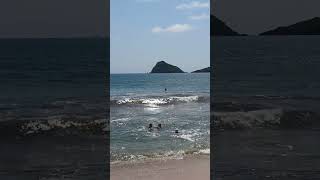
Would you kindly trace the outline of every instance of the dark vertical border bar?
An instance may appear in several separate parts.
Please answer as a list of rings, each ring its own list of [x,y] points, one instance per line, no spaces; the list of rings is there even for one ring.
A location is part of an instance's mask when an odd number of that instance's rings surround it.
[[[67,11],[56,2],[42,1],[34,4],[26,1],[26,7],[22,8],[24,4],[9,3],[8,7],[0,5],[17,16],[13,24],[21,26],[25,23],[29,25],[25,28],[11,28],[17,31],[17,35],[13,34],[7,37],[2,34],[0,38],[0,70],[1,74],[0,103],[12,104],[12,99],[17,102],[14,108],[0,108],[0,115],[7,112],[14,115],[13,118],[0,119],[0,180],[12,179],[17,180],[53,179],[51,180],[66,179],[88,180],[86,179],[103,180],[110,179],[110,133],[109,122],[110,112],[109,108],[110,80],[110,0],[99,0],[96,7],[90,0],[88,9],[97,11],[98,28],[84,23],[86,27],[90,26],[89,30],[94,29],[92,33],[77,32],[71,31],[58,33],[54,30],[46,33],[43,27],[50,27],[59,24],[62,29],[67,28],[60,24],[63,20],[57,16],[72,15],[73,21],[67,24],[83,25],[77,21],[86,22],[80,17],[75,16],[75,8]],[[33,18],[41,21],[35,23],[41,28],[35,29],[33,34],[29,32]],[[93,113],[82,115],[87,109],[87,100],[90,100],[89,108]],[[88,8],[84,5],[80,6],[76,3],[71,7],[81,8],[76,12]],[[106,132],[100,124],[106,124]],[[48,13],[52,16],[44,15],[48,7]],[[12,7],[25,10],[16,11]],[[37,34],[39,29],[44,33]],[[52,116],[64,117],[56,119]],[[50,3],[58,6],[53,8]],[[80,114],[80,119],[74,118]],[[26,15],[30,18],[22,18]],[[11,16],[5,16],[10,20]],[[97,120],[97,124],[91,122]],[[51,123],[52,118],[56,121]],[[66,16],[66,21],[70,20]],[[74,100],[75,95],[78,99]]]
[[[106,112],[106,117],[108,128],[108,130],[106,134],[107,137],[106,138],[107,140],[106,145],[107,150],[106,151],[106,174],[107,178],[110,179],[110,0],[107,0],[107,5],[106,9],[107,13],[107,22],[108,20],[107,27],[107,36],[108,36],[106,41],[107,45],[107,50],[106,48],[107,53],[107,57],[106,70],[106,93],[107,99],[106,97],[107,103]]]
[[[214,140],[213,142],[214,136],[214,132],[213,134],[214,128],[214,124],[213,107],[213,103],[214,95],[213,97],[214,91],[213,93],[214,75],[214,69],[213,55],[212,41],[213,35],[212,31],[212,27],[213,25],[211,20],[211,16],[213,8],[213,0],[210,0],[210,66],[211,70],[210,77],[210,179],[214,179],[214,157]]]

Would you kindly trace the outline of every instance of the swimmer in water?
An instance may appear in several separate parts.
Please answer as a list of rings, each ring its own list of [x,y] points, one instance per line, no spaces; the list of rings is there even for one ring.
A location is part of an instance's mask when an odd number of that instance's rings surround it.
[[[159,130],[162,128],[162,124],[160,122],[157,127],[158,131]]]
[[[165,88],[165,92],[167,92],[167,88]]]
[[[153,126],[150,122],[148,129],[150,131],[154,130],[153,129]]]

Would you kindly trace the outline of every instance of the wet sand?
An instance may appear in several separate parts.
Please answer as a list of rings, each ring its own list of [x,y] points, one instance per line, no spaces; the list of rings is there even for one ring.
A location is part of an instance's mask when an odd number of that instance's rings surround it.
[[[141,162],[131,163],[120,163],[111,165],[111,180],[163,180],[167,179],[182,180],[210,180],[210,160],[208,155],[198,155],[200,156],[185,157],[184,159],[178,160],[171,159],[167,160],[153,160]]]

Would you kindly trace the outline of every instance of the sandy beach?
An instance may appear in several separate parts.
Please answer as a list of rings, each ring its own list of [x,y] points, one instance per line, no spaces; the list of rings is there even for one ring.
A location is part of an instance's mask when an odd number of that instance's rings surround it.
[[[186,157],[180,160],[175,159],[163,160],[152,160],[140,162],[132,163],[122,163],[112,164],[110,170],[111,176],[111,180],[163,180],[167,179],[184,180],[210,180],[210,157],[207,155],[200,155],[196,156]]]

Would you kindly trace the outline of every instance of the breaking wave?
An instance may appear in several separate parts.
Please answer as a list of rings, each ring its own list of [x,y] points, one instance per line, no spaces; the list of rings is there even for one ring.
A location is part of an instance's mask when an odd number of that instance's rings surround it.
[[[132,162],[149,160],[156,159],[166,160],[171,159],[183,159],[187,156],[198,155],[210,155],[210,149],[208,148],[200,148],[202,149],[197,149],[179,150],[175,151],[157,152],[152,153],[136,154],[115,154],[111,153],[111,163],[114,164],[126,162]]]
[[[111,100],[110,104],[114,106],[125,105],[138,105],[136,104],[145,105],[158,105],[156,106],[163,105],[167,105],[183,103],[194,102],[208,102],[210,101],[210,97],[208,96],[200,96],[194,95],[186,96],[182,96],[176,95],[178,96],[173,96],[153,97],[128,97],[120,99],[115,100]]]
[[[226,112],[213,112],[214,125],[214,129],[224,130],[237,129],[265,128],[269,128],[300,129],[309,128],[313,129],[320,128],[320,117],[318,113],[310,111],[300,110],[294,110],[272,109],[263,109],[259,110],[248,111]]]
[[[1,122],[0,129],[0,133],[3,137],[4,135],[8,137],[13,136],[25,136],[44,135],[61,136],[72,135],[79,136],[102,135],[106,134],[109,130],[109,124],[106,119],[86,120],[80,119],[66,120],[58,118],[55,119],[51,117],[50,119],[44,120],[37,120],[15,121],[5,121]]]

